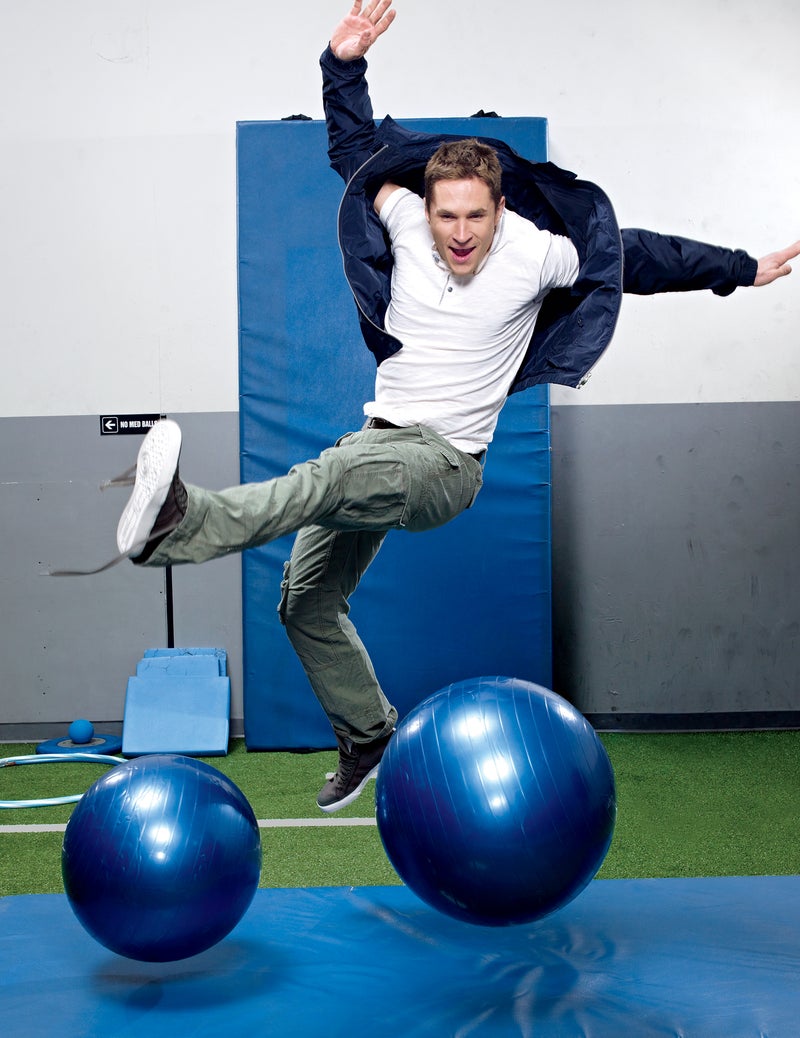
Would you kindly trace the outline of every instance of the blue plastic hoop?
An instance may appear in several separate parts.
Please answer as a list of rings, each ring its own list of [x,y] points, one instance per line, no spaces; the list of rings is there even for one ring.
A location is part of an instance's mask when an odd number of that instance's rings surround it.
[[[73,762],[104,763],[114,765],[125,762],[125,758],[93,753],[73,753],[68,755],[62,754],[34,754],[0,759],[0,767],[39,763],[68,763]],[[0,800],[0,808],[27,808],[53,806],[78,802],[84,794],[80,793],[61,797],[44,799],[12,801]]]

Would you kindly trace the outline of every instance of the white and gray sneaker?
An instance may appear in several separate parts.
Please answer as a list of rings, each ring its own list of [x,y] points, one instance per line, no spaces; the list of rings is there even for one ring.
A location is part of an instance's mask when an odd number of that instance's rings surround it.
[[[121,516],[117,529],[117,545],[120,553],[138,562],[145,561],[162,539],[179,525],[186,511],[187,492],[177,473],[181,446],[181,431],[176,422],[166,419],[156,423],[147,434],[138,453],[131,496]],[[112,483],[120,485],[127,481],[124,476]]]
[[[105,571],[129,558],[136,564],[146,563],[162,540],[180,525],[186,513],[189,493],[179,477],[178,464],[181,446],[181,430],[173,420],[165,419],[156,423],[147,434],[139,450],[136,464],[118,477],[102,482],[100,490],[116,487],[133,486],[133,491],[119,521],[117,531],[117,545],[120,554],[102,565],[91,569],[52,569],[45,572],[51,576],[70,577],[94,575]]]
[[[365,744],[357,744],[337,733],[336,737],[339,751],[337,771],[328,777],[326,782],[317,797],[317,804],[321,810],[327,814],[333,813],[350,804],[358,798],[369,780],[377,777],[381,759],[395,731],[393,728],[389,734]]]

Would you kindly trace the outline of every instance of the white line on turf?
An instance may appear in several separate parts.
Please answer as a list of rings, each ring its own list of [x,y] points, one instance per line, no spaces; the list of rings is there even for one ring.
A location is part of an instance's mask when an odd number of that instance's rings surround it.
[[[333,817],[323,817],[325,818],[295,819],[279,819],[259,820],[258,824],[260,828],[305,827],[348,826],[363,826],[376,825],[376,817],[345,817],[341,818]]]
[[[266,829],[272,828],[366,826],[376,826],[376,819],[372,817],[323,817],[325,818],[265,819],[258,820],[259,828]],[[58,824],[0,825],[0,834],[9,833],[65,832],[66,823]]]

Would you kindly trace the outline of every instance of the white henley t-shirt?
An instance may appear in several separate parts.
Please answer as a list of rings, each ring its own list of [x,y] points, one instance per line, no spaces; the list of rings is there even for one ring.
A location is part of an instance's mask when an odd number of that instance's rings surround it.
[[[551,288],[571,286],[577,278],[580,260],[570,239],[538,229],[533,223],[505,209],[486,257],[475,274],[454,275],[435,250],[421,197],[401,187],[388,196],[379,215],[390,236],[394,260],[391,301],[385,319],[386,330],[402,342],[402,349],[378,365],[374,399],[363,407],[368,417],[380,417],[399,426],[426,425],[469,454],[482,451],[491,441],[500,411],[529,344],[543,298]]]

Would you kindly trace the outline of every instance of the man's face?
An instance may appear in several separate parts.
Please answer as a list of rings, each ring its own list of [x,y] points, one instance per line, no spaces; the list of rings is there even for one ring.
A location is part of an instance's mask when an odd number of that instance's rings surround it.
[[[431,206],[426,208],[426,214],[438,253],[453,273],[460,275],[474,274],[489,251],[496,228],[504,209],[504,198],[496,206],[492,200],[489,187],[485,182],[476,178],[460,180],[440,180],[433,185]]]

